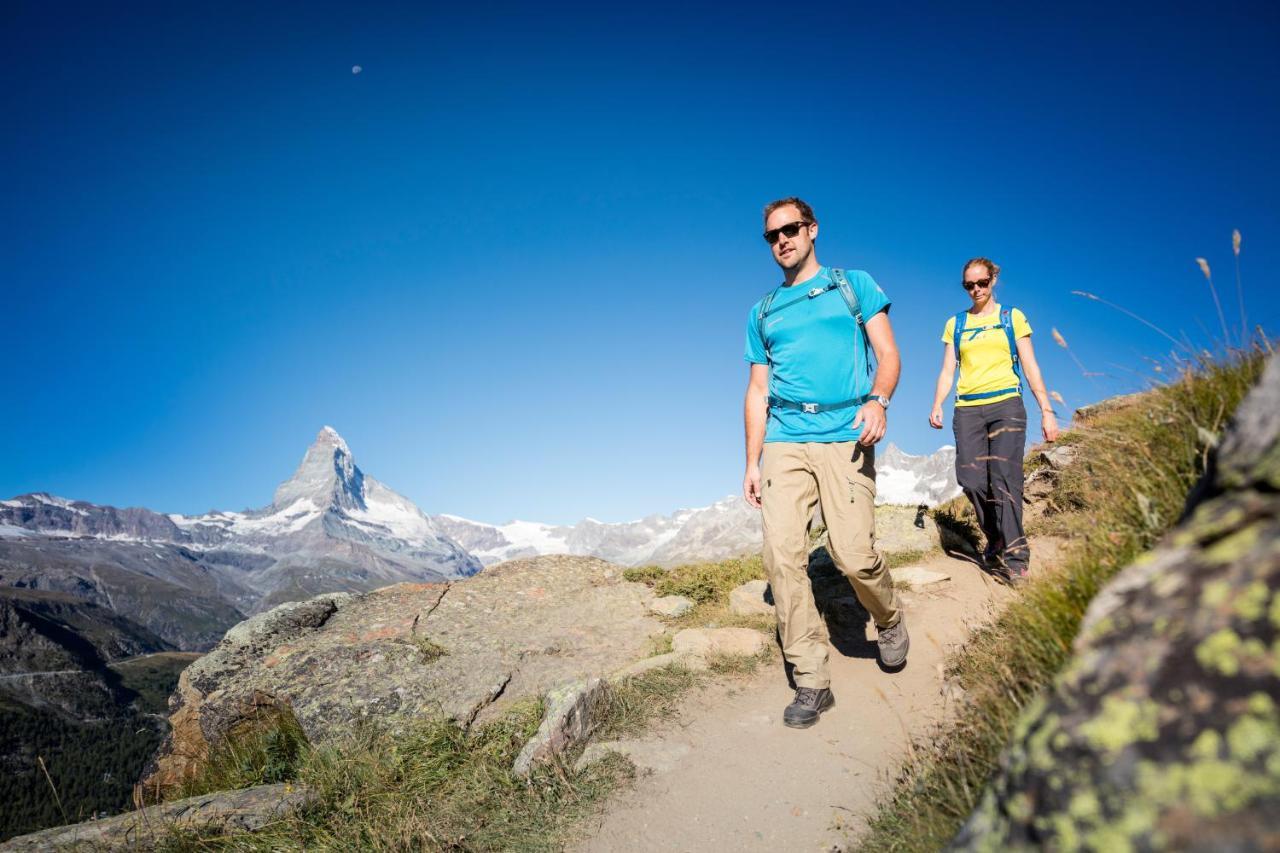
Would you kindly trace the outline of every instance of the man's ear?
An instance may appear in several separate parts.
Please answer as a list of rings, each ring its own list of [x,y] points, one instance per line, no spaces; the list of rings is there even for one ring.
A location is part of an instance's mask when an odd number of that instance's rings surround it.
[[[811,241],[816,242],[819,227],[817,222],[810,223],[810,233]]]

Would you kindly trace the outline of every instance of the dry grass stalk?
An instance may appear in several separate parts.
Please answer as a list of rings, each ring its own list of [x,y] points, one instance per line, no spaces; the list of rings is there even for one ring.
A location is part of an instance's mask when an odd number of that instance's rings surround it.
[[[1223,341],[1224,345],[1229,345],[1229,335],[1225,321],[1225,317],[1213,281],[1210,267],[1206,259],[1201,257],[1196,257],[1196,262],[1199,266],[1209,285],[1210,291],[1212,295],[1215,307],[1219,316],[1221,328],[1223,333]]]

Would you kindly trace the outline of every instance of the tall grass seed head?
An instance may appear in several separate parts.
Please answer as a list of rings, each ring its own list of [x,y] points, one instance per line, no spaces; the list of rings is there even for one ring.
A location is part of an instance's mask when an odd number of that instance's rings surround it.
[[[1068,346],[1064,338],[1058,330],[1055,327],[1051,329],[1051,333],[1054,340],[1059,346],[1065,349],[1069,347]]]
[[[1195,260],[1206,279],[1211,279],[1211,273],[1209,265],[1206,259],[1202,257],[1197,257]]]
[[[1232,236],[1233,253],[1238,257],[1240,253],[1241,244],[1242,240],[1240,231],[1237,229],[1233,229]]]

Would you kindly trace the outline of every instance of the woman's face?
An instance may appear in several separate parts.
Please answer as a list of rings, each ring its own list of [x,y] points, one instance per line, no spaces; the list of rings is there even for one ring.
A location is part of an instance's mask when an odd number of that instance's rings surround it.
[[[990,275],[986,266],[982,264],[974,264],[965,270],[964,277],[964,286],[976,308],[981,308],[989,302],[995,285],[995,279]]]

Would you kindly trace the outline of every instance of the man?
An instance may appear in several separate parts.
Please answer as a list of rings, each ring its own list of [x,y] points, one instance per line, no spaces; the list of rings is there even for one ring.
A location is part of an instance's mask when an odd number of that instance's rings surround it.
[[[819,502],[827,528],[831,556],[875,621],[881,664],[891,670],[905,665],[909,641],[891,576],[874,545],[874,446],[885,434],[887,408],[900,374],[900,362],[888,315],[889,299],[866,272],[832,270],[819,264],[814,249],[819,227],[810,205],[797,198],[785,198],[765,206],[765,238],[784,274],[784,283],[753,306],[747,322],[746,360],[751,364],[745,403],[746,469],[743,488],[746,501],[762,510],[765,570],[773,593],[784,657],[792,665],[797,694],[782,718],[789,727],[809,727],[833,704],[828,666],[828,631],[816,607],[808,574],[808,527]],[[874,350],[878,366],[872,378],[868,348]]]

